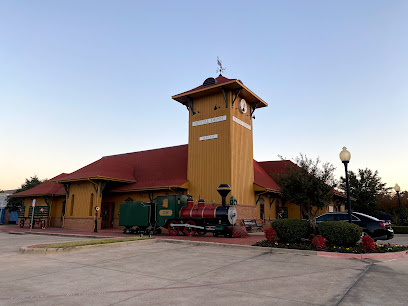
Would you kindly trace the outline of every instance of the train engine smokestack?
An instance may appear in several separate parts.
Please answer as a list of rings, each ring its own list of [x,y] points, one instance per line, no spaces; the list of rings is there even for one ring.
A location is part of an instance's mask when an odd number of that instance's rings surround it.
[[[231,189],[231,187],[227,184],[220,184],[217,188],[218,193],[219,193],[222,198],[222,206],[226,207],[226,196],[230,193]]]

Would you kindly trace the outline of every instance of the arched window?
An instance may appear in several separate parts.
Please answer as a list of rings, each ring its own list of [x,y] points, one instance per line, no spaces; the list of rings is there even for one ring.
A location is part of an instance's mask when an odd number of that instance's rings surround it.
[[[89,216],[92,216],[93,212],[94,195],[92,192],[90,196],[89,212]]]
[[[265,215],[265,202],[264,198],[261,198],[260,201],[260,218],[263,222],[264,221]]]
[[[71,198],[71,205],[70,216],[73,216],[74,209],[75,195],[73,194]]]

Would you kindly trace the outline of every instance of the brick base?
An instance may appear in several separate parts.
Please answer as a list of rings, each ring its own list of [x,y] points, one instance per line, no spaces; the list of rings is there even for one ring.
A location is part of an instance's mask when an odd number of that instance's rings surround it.
[[[119,218],[114,218],[113,221],[113,228],[116,229],[123,228],[121,229],[125,228],[123,226],[119,226]]]
[[[64,224],[64,228],[71,229],[91,229],[91,231],[94,227],[94,219],[93,217],[85,218],[76,218],[66,217],[65,220]],[[98,229],[101,229],[101,218],[98,218]]]
[[[237,220],[239,221],[238,223],[242,225],[241,219],[256,219],[256,207],[254,206],[237,205],[236,207],[237,211]]]
[[[52,217],[51,220],[50,226],[55,227],[62,227],[62,222],[61,217]]]

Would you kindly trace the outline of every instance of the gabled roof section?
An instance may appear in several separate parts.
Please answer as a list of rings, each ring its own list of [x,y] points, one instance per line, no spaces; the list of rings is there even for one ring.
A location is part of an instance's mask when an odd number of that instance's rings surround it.
[[[268,175],[265,171],[259,164],[255,159],[254,161],[254,184],[255,184],[264,188],[271,191],[279,192],[282,188],[272,179],[270,175]]]
[[[289,169],[293,167],[297,167],[299,166],[289,160],[281,160],[277,161],[270,161],[258,162],[259,165],[264,169],[267,174],[271,176],[274,175],[280,175],[286,173],[287,169]]]
[[[255,108],[259,108],[268,106],[269,105],[249,89],[243,85],[242,81],[237,79],[230,79],[220,75],[219,77],[215,78],[215,84],[207,86],[201,85],[197,87],[182,93],[172,96],[172,100],[173,99],[179,102],[184,105],[188,105],[188,98],[192,98],[192,99],[215,93],[220,93],[221,87],[228,90],[241,90],[239,95],[244,98],[247,102],[251,104],[256,103]]]
[[[188,145],[177,146],[147,151],[145,151],[120,155],[117,156],[131,163],[134,167],[136,182],[114,188],[108,191],[116,192],[137,191],[137,190],[156,189],[176,187],[182,187],[187,181]]]
[[[344,193],[344,192],[334,189],[331,192],[334,196],[342,198],[347,199],[347,194]],[[356,201],[357,199],[351,196],[350,195],[350,200],[352,201]]]
[[[91,179],[98,179],[122,182],[129,183],[136,182],[136,179],[134,175],[134,166],[125,155],[127,154],[121,154],[123,155],[107,156],[102,158],[74,172],[54,181],[61,183],[65,182],[86,180]]]
[[[116,155],[106,156],[97,161],[78,170],[57,181],[61,183],[64,182],[85,180],[92,179],[99,179],[126,183],[130,184],[115,188],[116,191],[127,191],[146,188],[178,186],[187,182],[187,159],[188,145],[179,146],[143,151]]]
[[[45,182],[30,189],[17,193],[10,195],[10,197],[18,197],[39,196],[62,196],[67,195],[63,186],[59,184],[54,182],[55,181],[67,175],[67,174],[63,173]]]

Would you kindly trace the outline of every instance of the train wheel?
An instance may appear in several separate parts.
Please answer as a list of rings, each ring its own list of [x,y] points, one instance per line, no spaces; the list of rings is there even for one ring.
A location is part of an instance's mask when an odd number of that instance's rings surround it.
[[[197,234],[202,236],[206,234],[208,232],[204,229],[198,229],[196,230]]]
[[[231,238],[232,238],[233,234],[231,229],[230,231],[229,229],[224,233],[224,237]]]
[[[23,228],[24,226],[25,220],[23,219],[21,220],[20,220],[19,224],[20,228]]]
[[[196,232],[196,228],[192,227],[184,227],[184,228],[183,232],[188,236],[193,236]],[[194,226],[196,225],[194,221],[188,220],[185,224],[193,225]]]
[[[175,220],[172,220],[168,225],[168,231],[170,235],[174,236],[178,235],[179,231],[179,227],[174,227],[170,226],[173,224],[177,224],[179,223]]]

